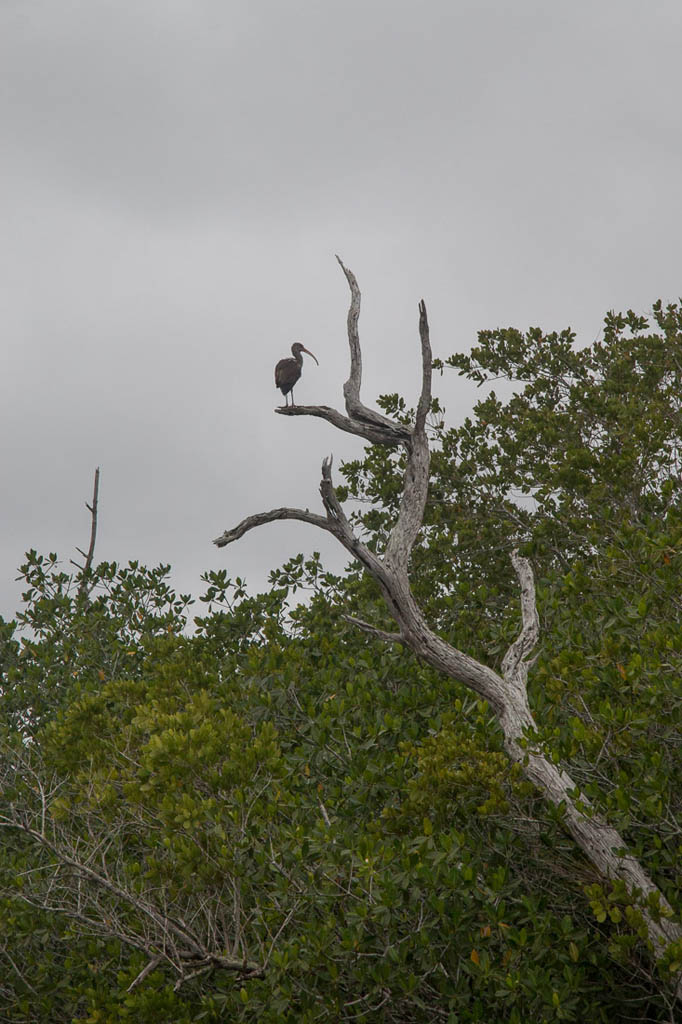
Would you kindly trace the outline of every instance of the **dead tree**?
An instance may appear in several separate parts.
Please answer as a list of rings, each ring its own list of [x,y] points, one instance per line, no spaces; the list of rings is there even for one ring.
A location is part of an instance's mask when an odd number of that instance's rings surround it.
[[[503,658],[500,674],[446,642],[429,627],[411,592],[408,569],[409,556],[422,524],[428,490],[430,455],[425,426],[431,403],[432,356],[425,302],[419,304],[419,329],[422,359],[422,388],[412,430],[366,407],[360,399],[362,366],[358,328],[360,293],[355,276],[339,261],[352,293],[347,325],[351,360],[350,376],[343,389],[347,416],[327,406],[297,406],[276,409],[277,413],[290,416],[310,415],[325,419],[339,429],[364,437],[370,443],[404,447],[407,455],[403,492],[397,520],[390,534],[383,556],[369,550],[355,535],[335,493],[331,473],[331,458],[323,461],[320,489],[325,515],[294,508],[280,508],[248,517],[213,541],[220,548],[232,543],[250,530],[276,520],[289,519],[308,523],[332,534],[376,581],[398,629],[395,633],[380,630],[361,620],[351,620],[360,628],[382,641],[400,642],[435,669],[463,684],[488,702],[502,730],[506,752],[551,805],[561,810],[565,826],[584,854],[603,877],[624,882],[631,896],[641,909],[654,959],[658,959],[670,943],[682,938],[682,928],[672,920],[672,908],[637,859],[626,852],[624,838],[591,806],[565,768],[552,762],[534,740],[535,730],[527,695],[528,660],[538,639],[539,627],[533,571],[528,560],[513,552],[512,561],[521,589],[522,630]],[[649,910],[648,899],[658,904],[661,914]],[[677,997],[682,1000],[682,978],[677,987]]]
[[[82,567],[71,559],[71,563],[81,571],[81,577],[77,594],[77,602],[87,602],[90,591],[88,584],[93,562],[97,530],[98,500],[100,470],[98,466],[95,471],[92,505],[85,503],[91,515],[91,530],[89,547],[87,554],[79,548],[75,549],[85,558],[85,563]]]

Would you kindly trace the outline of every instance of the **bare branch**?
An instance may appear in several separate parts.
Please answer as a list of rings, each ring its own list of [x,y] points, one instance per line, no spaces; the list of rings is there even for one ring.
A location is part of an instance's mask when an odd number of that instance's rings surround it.
[[[271,941],[269,950],[265,958],[265,967],[269,966],[268,965],[277,940],[281,934],[289,924],[300,905],[300,901],[297,900],[281,924]]]
[[[128,987],[127,992],[130,993],[140,984],[145,980],[147,976],[155,970],[163,961],[163,956],[158,955],[148,962],[131,983]]]
[[[415,434],[424,433],[426,418],[431,408],[432,358],[427,312],[424,300],[419,302],[419,329],[422,353],[422,388],[416,414]]]
[[[328,406],[304,406],[286,405],[275,409],[276,414],[291,416],[308,415],[324,419],[342,431],[363,437],[371,443],[392,446],[409,445],[412,433],[408,427],[385,416],[365,406],[360,399],[360,391],[362,375],[362,358],[358,331],[361,297],[356,278],[337,255],[338,261],[347,279],[351,292],[351,301],[347,320],[350,355],[350,375],[343,387],[347,416]]]
[[[361,294],[354,274],[346,268],[338,254],[336,258],[343,271],[349,285],[351,293],[351,302],[347,319],[347,328],[351,360],[350,376],[343,389],[347,410],[351,416],[355,406],[361,407],[360,394],[362,371],[362,360],[358,329],[361,301]]]
[[[425,428],[426,419],[431,403],[432,358],[426,307],[423,299],[419,305],[420,318],[419,325],[422,353],[422,386],[411,443],[408,447],[408,457],[403,491],[398,518],[389,538],[384,559],[387,566],[397,573],[407,574],[410,553],[421,528],[428,492],[430,460],[430,453]]]
[[[251,530],[270,522],[286,519],[304,522],[332,533],[353,557],[357,558],[369,571],[379,578],[383,576],[383,568],[380,559],[366,548],[353,532],[335,492],[331,477],[332,457],[323,460],[320,491],[327,516],[323,517],[305,510],[286,508],[281,508],[247,517],[231,530],[227,530],[212,542],[218,547],[223,547],[237,540]]]
[[[385,575],[381,559],[367,548],[354,534],[337,496],[332,481],[331,474],[333,455],[328,459],[324,459],[322,465],[322,478],[320,484],[320,492],[327,515],[328,528],[352,556],[362,563],[369,572],[382,583]]]
[[[536,604],[534,578],[530,562],[518,555],[518,549],[514,549],[510,556],[521,587],[522,630],[515,642],[510,647],[502,660],[502,670],[504,678],[509,681],[514,680],[525,689],[529,664],[525,660],[537,643],[539,632],[539,618]]]
[[[351,301],[347,321],[347,326],[351,360],[350,376],[343,389],[347,413],[351,420],[382,428],[397,438],[395,444],[405,440],[405,427],[365,406],[360,399],[360,391],[362,375],[362,360],[358,329],[361,299],[360,291],[354,275],[337,256],[336,258],[346,277],[351,291]]]
[[[200,944],[183,923],[161,914],[159,910],[141,898],[133,895],[120,886],[111,881],[107,875],[97,871],[64,851],[44,834],[24,823],[20,823],[5,819],[2,823],[6,826],[22,832],[53,855],[63,865],[123,902],[133,905],[137,911],[146,916],[158,926],[188,945],[192,956],[202,953]]]
[[[88,582],[87,578],[92,566],[94,555],[97,529],[98,499],[100,469],[98,466],[95,471],[92,505],[85,504],[91,514],[91,532],[89,548],[85,559],[85,564],[82,570],[82,576],[77,595],[77,602],[87,598],[89,593]],[[82,554],[84,554],[80,549],[76,549]]]
[[[21,980],[21,981],[32,993],[35,997],[40,998],[38,991],[35,989],[29,981],[24,972],[21,971],[8,951],[6,943],[0,952],[0,953],[3,958],[7,960],[14,971]]]
[[[192,980],[209,972],[215,966],[210,962],[204,964],[195,970],[188,973],[182,973],[174,985],[174,991],[177,992],[183,985]]]
[[[323,503],[329,517],[335,520],[350,534],[350,526],[337,496],[332,482],[331,473],[333,462],[333,454],[323,460],[322,467],[322,477],[320,485],[320,491]]]
[[[4,814],[0,818],[0,826],[22,833],[51,858],[33,871],[32,890],[17,892],[14,896],[34,907],[64,915],[79,923],[86,932],[112,938],[147,955],[150,960],[129,986],[130,992],[163,962],[170,965],[183,982],[191,976],[217,967],[234,972],[242,977],[263,976],[264,966],[247,958],[225,955],[225,942],[218,935],[203,907],[194,908],[188,925],[181,914],[170,914],[164,892],[151,886],[145,893],[116,880],[102,852],[100,869],[93,868],[95,851],[84,846],[80,840],[75,843],[56,834],[52,838],[32,827],[29,820]],[[38,877],[42,872],[48,872],[41,889]],[[204,935],[196,927],[201,912]]]
[[[344,620],[371,635],[386,642],[393,643],[404,643],[404,637],[399,633],[392,633],[373,626],[353,616],[347,615],[342,615]]]
[[[332,526],[327,518],[303,510],[288,508],[278,508],[271,511],[250,516],[243,520],[232,530],[227,530],[212,542],[218,547],[223,547],[237,540],[251,530],[270,522],[287,519],[300,521],[330,531]]]
[[[331,827],[331,822],[328,813],[324,804],[318,795],[318,803],[323,816],[323,818],[327,827]]]
[[[392,446],[408,442],[411,434],[411,430],[402,424],[397,423],[390,426],[380,423],[369,422],[365,420],[349,418],[331,407],[323,406],[312,406],[291,405],[274,408],[277,414],[288,416],[297,416],[306,415],[325,419],[333,426],[340,430],[363,437],[371,443]]]

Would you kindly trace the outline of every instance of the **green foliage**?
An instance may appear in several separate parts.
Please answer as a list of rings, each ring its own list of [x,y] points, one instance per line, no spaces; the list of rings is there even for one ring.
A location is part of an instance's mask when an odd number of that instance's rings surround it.
[[[61,568],[56,554],[44,556],[30,550],[19,574],[27,587],[22,596],[26,607],[11,624],[0,624],[0,663],[3,711],[14,726],[28,733],[79,695],[99,689],[102,681],[116,677],[134,677],[139,673],[146,646],[153,637],[168,634],[179,635],[186,626],[186,611],[192,600],[188,595],[176,596],[167,583],[170,566],[148,569],[133,561],[123,568],[114,563],[101,563],[87,575],[88,597],[79,596],[82,574],[70,575]]]
[[[352,567],[338,577],[324,571],[318,555],[296,557],[272,574],[270,591],[254,596],[222,570],[210,571],[192,636],[185,630],[189,599],[169,589],[166,567],[99,565],[88,577],[89,597],[78,598],[81,579],[63,572],[56,558],[30,553],[24,566],[25,608],[13,623],[0,623],[0,714],[5,770],[0,816],[45,826],[54,847],[40,846],[24,829],[4,827],[0,868],[0,1019],[7,1022],[242,1021],[503,1022],[669,1020],[681,944],[670,945],[654,968],[643,945],[641,906],[621,888],[598,877],[564,831],[560,812],[551,812],[503,754],[501,736],[487,707],[450,680],[439,678],[398,646],[369,641],[343,619],[349,613],[392,629],[375,584]],[[680,755],[682,510],[679,486],[682,319],[678,308],[657,306],[653,330],[641,316],[609,314],[601,341],[578,350],[571,333],[483,331],[473,352],[441,362],[483,386],[502,376],[518,391],[505,401],[488,392],[460,427],[446,428],[439,403],[432,406],[432,481],[424,527],[411,561],[414,593],[443,637],[495,667],[518,630],[518,596],[508,552],[520,545],[535,564],[543,635],[530,691],[539,740],[555,761],[567,763],[586,796],[615,824],[673,906],[680,907],[682,759]],[[370,446],[363,459],[347,464],[340,497],[361,500],[353,519],[369,545],[381,551],[398,508],[404,464],[401,454]],[[187,928],[218,955],[259,965],[263,974],[246,976],[215,962],[196,972],[167,957],[133,985],[163,941],[147,907]],[[73,875],[59,859],[66,850],[115,882],[116,891],[82,880],[75,905]],[[379,403],[406,424],[413,414],[395,394]]]

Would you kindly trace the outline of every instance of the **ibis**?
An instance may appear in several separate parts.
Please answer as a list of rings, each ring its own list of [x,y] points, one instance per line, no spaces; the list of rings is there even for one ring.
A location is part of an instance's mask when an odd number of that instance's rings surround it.
[[[288,407],[288,395],[291,394],[291,404],[294,405],[293,388],[301,376],[303,363],[302,352],[307,352],[319,366],[317,358],[301,342],[297,342],[292,345],[292,357],[284,358],[278,361],[275,368],[275,386],[280,389],[285,398],[285,403]]]

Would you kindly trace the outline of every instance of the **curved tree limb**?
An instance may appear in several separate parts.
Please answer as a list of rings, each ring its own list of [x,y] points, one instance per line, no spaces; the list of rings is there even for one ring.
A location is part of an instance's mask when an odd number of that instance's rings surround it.
[[[238,539],[251,530],[267,523],[275,521],[288,519],[301,521],[318,527],[322,529],[331,530],[331,524],[323,517],[304,510],[283,507],[247,517],[231,530],[227,530],[212,542],[218,547],[224,547]]]
[[[327,515],[321,516],[305,510],[284,507],[247,517],[231,530],[227,530],[212,542],[218,547],[224,547],[237,540],[251,530],[271,522],[288,519],[308,523],[333,534],[352,556],[358,559],[371,573],[379,578],[384,575],[381,560],[374,554],[355,536],[334,490],[331,478],[332,457],[323,461],[320,492]]]
[[[394,446],[401,443],[406,443],[410,438],[410,429],[400,424],[394,424],[390,428],[380,423],[370,423],[345,416],[333,408],[325,406],[312,406],[290,405],[275,408],[275,412],[280,415],[291,416],[297,416],[306,415],[325,419],[333,426],[340,430],[360,436],[374,444]]]

